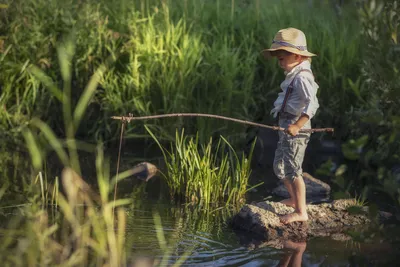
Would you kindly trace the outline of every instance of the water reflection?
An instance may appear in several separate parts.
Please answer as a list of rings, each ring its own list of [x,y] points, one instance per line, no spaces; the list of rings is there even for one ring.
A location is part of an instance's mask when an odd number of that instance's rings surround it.
[[[284,249],[288,250],[284,255],[279,263],[278,267],[298,267],[302,266],[302,257],[307,245],[306,242],[294,242],[289,240],[285,240],[287,241],[284,241]]]
[[[389,254],[394,255],[399,249],[389,250],[387,246],[374,241],[367,244],[355,245],[349,241],[333,240],[332,237],[314,238],[304,242],[282,240],[264,241],[258,237],[245,232],[234,231],[225,223],[232,213],[231,209],[208,212],[194,207],[176,206],[160,202],[156,203],[144,203],[134,205],[141,208],[129,210],[129,223],[127,231],[127,237],[128,245],[131,249],[132,261],[136,259],[157,263],[161,262],[165,253],[161,248],[157,239],[152,215],[154,211],[159,212],[162,219],[162,228],[170,250],[168,261],[171,266],[180,259],[184,253],[190,252],[182,266],[289,266],[353,266],[362,266],[356,262],[366,262],[368,266],[389,266],[383,260],[389,259]],[[380,264],[371,264],[371,257],[374,250],[375,256],[379,256]],[[149,204],[152,208],[146,208],[146,204]]]
[[[162,229],[167,243],[168,253],[168,264],[172,265],[181,259],[184,254],[189,252],[188,258],[184,261],[183,266],[328,266],[397,266],[395,256],[399,251],[400,240],[391,243],[386,241],[388,236],[395,238],[400,236],[400,230],[396,233],[384,236],[379,236],[380,232],[376,232],[375,238],[365,242],[355,242],[353,238],[347,240],[338,237],[314,238],[305,242],[284,241],[278,240],[266,242],[248,233],[233,232],[226,222],[236,211],[232,209],[203,210],[198,207],[172,204],[169,200],[169,196],[159,179],[152,179],[147,182],[136,179],[126,179],[119,184],[119,195],[132,199],[132,203],[127,209],[126,246],[129,266],[156,266],[161,263],[165,253],[158,238],[153,216],[155,212],[161,215]],[[7,208],[8,203],[29,203],[22,198],[26,195],[15,184],[2,199],[2,207],[0,211],[0,226],[6,228],[11,217],[26,216],[16,209]],[[18,156],[15,160],[11,158],[6,160],[9,165],[21,166],[22,161]],[[12,177],[11,168],[3,168],[0,174],[7,175],[12,180],[22,176]],[[27,171],[25,175],[33,175]]]

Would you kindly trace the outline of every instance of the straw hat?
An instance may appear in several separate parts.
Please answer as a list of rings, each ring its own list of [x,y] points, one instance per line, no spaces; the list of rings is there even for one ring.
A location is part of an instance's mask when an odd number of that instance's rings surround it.
[[[296,54],[309,57],[316,56],[316,55],[312,53],[307,50],[307,46],[305,34],[302,31],[295,28],[285,28],[287,29],[282,29],[278,31],[278,32],[275,36],[273,41],[271,47],[262,51],[264,56],[268,57],[272,56],[270,52],[278,50],[284,50]]]

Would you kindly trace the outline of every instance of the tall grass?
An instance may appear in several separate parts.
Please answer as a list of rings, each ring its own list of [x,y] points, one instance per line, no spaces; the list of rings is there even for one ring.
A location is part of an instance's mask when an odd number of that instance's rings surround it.
[[[96,163],[98,174],[99,195],[90,189],[80,176],[70,168],[65,168],[62,174],[63,193],[57,195],[57,205],[49,209],[47,205],[43,206],[42,198],[33,196],[30,203],[21,207],[17,205],[13,206],[21,212],[14,211],[15,216],[0,226],[0,258],[3,266],[130,266],[135,265],[135,259],[130,255],[131,247],[126,233],[127,217],[126,211],[121,206],[131,203],[131,199],[121,199],[114,201],[108,197],[112,192],[115,179],[110,179],[104,166],[107,166],[103,153],[99,147]],[[158,242],[163,253],[161,261],[157,266],[167,266],[174,260],[173,266],[180,266],[192,251],[186,248],[179,257],[171,258],[173,246],[168,243],[163,231],[161,219],[158,214],[154,214],[155,238]],[[41,182],[35,184],[41,191]],[[113,209],[117,208],[114,216]]]
[[[163,153],[167,171],[164,175],[172,197],[176,200],[184,200],[190,203],[198,204],[206,209],[223,204],[236,206],[245,202],[245,194],[248,190],[248,182],[251,171],[250,165],[252,154],[252,149],[248,156],[242,155],[241,160],[226,139],[221,137],[216,146],[213,146],[212,137],[207,144],[201,145],[198,138],[190,138],[184,135],[184,129],[179,135],[177,131],[175,141],[169,150],[164,148],[148,127],[147,129],[158,145]]]
[[[7,229],[2,230],[2,236],[1,257],[3,266],[53,266],[57,265],[70,266],[84,265],[89,266],[104,266],[104,264],[114,266],[126,266],[127,261],[125,257],[124,235],[126,220],[124,210],[119,208],[114,221],[111,210],[115,206],[110,202],[103,198],[99,204],[98,199],[86,192],[82,185],[81,178],[71,169],[65,169],[62,176],[66,197],[58,194],[58,207],[57,218],[53,218],[51,213],[46,208],[42,208],[34,202],[23,209],[25,217],[17,216],[9,222]],[[127,203],[126,199],[116,202],[117,206]],[[114,229],[115,220],[117,221],[117,230]],[[107,185],[103,179],[102,187]],[[95,203],[101,205],[100,210]]]
[[[124,209],[118,209],[114,218],[114,209],[131,201],[122,199],[111,202],[108,198],[110,191],[110,184],[117,182],[115,178],[111,180],[109,176],[109,169],[105,163],[102,149],[98,147],[96,164],[99,193],[95,193],[85,181],[80,177],[81,173],[77,142],[75,138],[77,130],[87,107],[94,94],[105,67],[101,65],[93,74],[79,99],[74,104],[71,96],[72,86],[71,62],[76,48],[69,38],[57,48],[59,63],[63,84],[62,91],[57,85],[44,71],[34,65],[27,65],[28,71],[39,81],[45,84],[53,97],[60,102],[62,112],[59,120],[64,122],[66,136],[64,140],[57,138],[53,130],[45,122],[35,117],[23,132],[27,148],[31,156],[33,167],[37,170],[42,169],[46,155],[42,148],[47,146],[54,150],[65,167],[61,176],[64,194],[58,194],[58,178],[53,189],[48,188],[47,177],[40,172],[36,180],[40,187],[41,195],[33,195],[32,204],[36,205],[35,198],[41,201],[41,208],[35,206],[27,209],[28,217],[26,221],[11,224],[5,232],[5,238],[2,247],[4,251],[5,263],[13,263],[17,266],[36,266],[59,265],[72,266],[81,265],[104,266],[126,266],[127,262],[124,250],[124,237],[126,220]],[[59,208],[62,218],[60,222],[52,222],[46,209],[49,200]],[[16,240],[25,240],[24,249],[19,244],[15,245]],[[25,229],[19,234],[20,229]]]
[[[356,81],[359,73],[357,67],[361,59],[359,25],[352,9],[345,10],[340,18],[326,3],[311,8],[306,1],[246,1],[242,0],[194,1],[119,0],[111,4],[107,1],[74,1],[38,0],[20,1],[5,1],[9,5],[1,14],[1,30],[4,36],[0,83],[3,89],[0,104],[7,109],[0,111],[9,119],[1,121],[6,129],[21,125],[34,115],[38,115],[52,126],[58,134],[65,134],[62,125],[54,114],[59,114],[60,108],[54,98],[44,88],[45,81],[39,81],[26,67],[33,63],[39,66],[55,81],[64,75],[59,70],[56,45],[63,33],[75,32],[76,45],[71,74],[72,81],[71,102],[76,103],[90,77],[105,58],[110,57],[115,59],[116,63],[100,81],[100,90],[91,101],[88,111],[82,119],[84,123],[77,130],[80,136],[92,139],[117,138],[118,122],[111,120],[110,116],[131,113],[138,115],[175,112],[206,112],[252,120],[265,120],[279,89],[279,82],[284,77],[273,61],[264,61],[259,52],[269,46],[276,31],[284,27],[298,27],[306,33],[310,50],[318,54],[313,64],[317,79],[321,87],[319,98],[324,107],[316,118],[316,124],[336,126],[341,124],[340,111],[355,103],[349,81]],[[153,129],[158,128],[158,138],[174,139],[175,127],[184,124],[188,134],[195,134],[198,130],[200,140],[206,141],[211,134],[242,138],[247,130],[244,126],[201,118],[176,120],[152,121]],[[139,124],[128,128],[128,136],[141,137],[137,133],[143,127]]]
[[[62,91],[57,84],[42,70],[34,65],[27,66],[31,74],[39,81],[45,84],[53,97],[60,102],[62,111],[60,119],[64,123],[66,139],[58,138],[48,124],[37,118],[32,119],[27,127],[22,131],[34,170],[41,170],[47,157],[45,149],[54,151],[64,167],[61,175],[62,193],[59,193],[58,181],[57,176],[53,186],[49,185],[48,176],[40,171],[32,184],[36,188],[29,199],[29,203],[23,210],[25,216],[17,216],[9,222],[6,229],[0,230],[1,234],[0,258],[4,266],[128,266],[129,262],[125,240],[126,216],[125,210],[121,207],[130,203],[131,199],[119,199],[109,200],[113,187],[121,180],[128,176],[126,171],[115,177],[110,177],[110,166],[104,155],[102,145],[98,145],[94,151],[94,145],[88,145],[75,139],[78,128],[106,68],[105,64],[96,69],[78,100],[74,102],[71,96],[72,86],[71,64],[75,50],[74,44],[69,38],[57,47],[58,55],[58,60],[63,83]],[[97,192],[82,179],[78,150],[88,149],[96,154]],[[157,235],[160,245],[165,252],[161,266],[166,266],[170,251],[163,236],[160,218],[155,216]],[[0,200],[4,195],[7,185],[3,185],[0,190]],[[182,256],[174,266],[178,266],[186,259]]]

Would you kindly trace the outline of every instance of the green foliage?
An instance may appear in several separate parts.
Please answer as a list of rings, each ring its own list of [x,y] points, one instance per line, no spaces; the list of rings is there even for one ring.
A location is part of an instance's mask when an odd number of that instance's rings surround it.
[[[361,207],[363,206],[357,205],[353,205],[355,206],[350,206],[345,209],[350,213],[348,214],[357,215],[366,214],[367,212]]]
[[[63,194],[58,194],[58,181],[56,177],[54,186],[50,186],[45,175],[40,172],[33,184],[40,188],[39,193],[30,195],[28,200],[31,205],[24,210],[27,216],[23,221],[18,219],[11,221],[2,237],[1,248],[2,261],[7,267],[11,262],[13,266],[38,266],[61,265],[68,266],[85,265],[89,262],[95,262],[99,265],[126,266],[124,247],[124,238],[126,219],[124,210],[117,207],[128,204],[130,200],[118,199],[111,202],[108,197],[113,188],[109,185],[115,183],[115,178],[110,182],[109,172],[101,147],[97,149],[97,159],[96,163],[100,196],[97,196],[79,175],[80,171],[80,164],[77,151],[77,143],[75,139],[76,130],[97,86],[100,72],[96,71],[75,106],[71,102],[71,63],[74,52],[74,46],[71,42],[67,41],[58,48],[59,63],[64,84],[61,98],[61,91],[43,71],[36,69],[35,74],[49,86],[49,90],[61,103],[66,134],[65,146],[63,140],[59,139],[51,128],[45,123],[39,119],[33,119],[23,133],[30,156],[35,169],[40,170],[46,157],[43,147],[49,147],[56,152],[65,167],[62,174]],[[47,204],[56,205],[52,208],[60,208],[56,222],[49,218],[51,213],[47,210]],[[15,240],[20,240],[26,245],[15,245]],[[118,224],[114,231],[115,219]],[[86,206],[84,211],[80,205]],[[101,73],[104,67],[99,67]],[[95,204],[101,206],[99,210]]]
[[[71,99],[71,64],[74,50],[72,43],[66,41],[58,50],[59,63],[62,69],[63,86],[62,97],[57,97],[59,90],[47,75],[40,70],[36,70],[35,74],[41,79],[46,81],[51,91],[61,103],[66,134],[66,141],[57,137],[52,129],[44,122],[39,119],[34,118],[24,132],[27,149],[30,153],[33,166],[36,170],[42,169],[46,156],[45,147],[54,150],[64,166],[61,176],[63,188],[63,193],[59,193],[58,177],[52,187],[41,171],[29,188],[33,193],[28,195],[28,203],[22,210],[23,214],[13,217],[4,230],[0,229],[0,259],[4,266],[128,266],[128,251],[125,246],[126,213],[122,207],[130,203],[131,199],[110,199],[113,188],[121,177],[110,177],[109,163],[105,157],[102,146],[98,145],[95,150],[96,156],[97,185],[99,193],[95,192],[80,176],[80,162],[78,156],[78,147],[83,147],[82,143],[75,140],[76,131],[89,103],[93,96],[105,67],[102,64],[89,80],[88,84],[75,105]],[[170,250],[165,249],[166,244],[162,233],[160,220],[155,216],[157,228],[157,236],[165,253],[161,266],[166,266],[166,261],[169,257]],[[8,183],[0,188],[0,199],[4,196]],[[185,259],[185,255],[173,266],[179,266]]]
[[[56,101],[70,90],[71,104],[75,105],[94,73],[106,57],[115,60],[115,64],[98,80],[100,87],[91,100],[84,115],[79,108],[76,115],[83,117],[77,134],[89,139],[109,139],[117,136],[118,122],[109,118],[114,115],[145,115],[174,112],[194,112],[211,113],[251,120],[261,120],[269,111],[283,75],[273,61],[263,61],[260,51],[269,45],[276,31],[289,25],[300,28],[306,32],[310,49],[319,55],[312,64],[321,88],[319,97],[323,107],[315,121],[317,125],[339,126],[344,115],[342,111],[352,104],[353,100],[347,93],[355,89],[352,83],[359,74],[357,67],[360,62],[360,26],[352,8],[344,10],[340,19],[327,3],[310,7],[307,1],[232,1],[228,0],[208,1],[166,1],[144,0],[131,1],[121,0],[115,2],[91,0],[81,1],[16,0],[6,1],[7,7],[1,14],[2,50],[0,69],[1,73],[0,84],[2,88],[0,107],[5,107],[4,115],[9,119],[0,121],[4,129],[14,129],[34,116],[38,116],[56,130],[58,136],[67,134],[57,115],[63,111]],[[184,124],[188,134],[199,132],[199,139],[205,143],[212,134],[228,136],[234,141],[243,137],[247,129],[241,125],[201,118],[189,119],[151,121],[153,129],[158,129],[157,136],[173,139],[175,128]],[[73,36],[74,46],[64,47],[66,57],[71,51],[75,51],[73,58],[68,64],[70,71],[58,61],[57,45],[68,35]],[[70,79],[70,89],[57,90],[63,77]],[[136,137],[140,124],[128,129],[128,137]]]
[[[394,168],[400,161],[400,77],[399,73],[400,65],[400,17],[400,1],[393,0],[385,2],[370,0],[362,3],[359,14],[363,27],[363,37],[367,43],[363,49],[364,53],[363,62],[361,66],[361,77],[353,85],[353,91],[358,100],[355,104],[355,108],[347,112],[351,139],[342,146],[345,157],[351,160],[356,160],[360,165],[353,181],[360,185],[371,185],[374,190],[385,191],[396,203],[399,196],[399,185],[395,178]]]
[[[361,153],[368,140],[368,136],[366,135],[364,135],[356,140],[352,139],[348,141],[348,142],[342,145],[342,150],[345,157],[350,160],[355,160],[359,159]]]
[[[121,209],[117,209],[115,218],[112,210],[116,207],[126,204],[126,200],[119,200],[112,202],[103,198],[99,208],[94,204],[97,200],[89,192],[85,192],[80,180],[71,169],[66,169],[63,173],[64,194],[57,194],[51,193],[56,205],[49,209],[47,203],[43,203],[46,185],[42,179],[37,184],[43,194],[42,198],[32,197],[29,204],[21,209],[22,213],[10,221],[6,230],[2,230],[0,253],[3,266],[50,266],[61,265],[66,266],[87,265],[90,261],[90,266],[102,266],[106,264],[117,266],[126,266],[126,255],[124,251],[124,236],[126,220],[125,212]],[[100,180],[108,177],[99,177],[99,185],[107,185],[109,180]],[[117,222],[117,229],[114,230],[115,219]],[[84,212],[82,204],[86,207]],[[71,186],[65,186],[68,182]],[[102,160],[100,155],[98,161]]]
[[[167,174],[164,175],[172,197],[186,200],[187,202],[198,203],[205,208],[208,208],[225,202],[225,205],[236,205],[245,202],[245,194],[248,190],[248,181],[251,171],[250,166],[252,151],[247,158],[243,154],[241,160],[226,139],[222,137],[214,147],[211,137],[207,145],[200,145],[198,138],[189,138],[184,136],[184,131],[182,130],[181,134],[176,133],[176,138],[175,143],[171,144],[170,150],[165,149],[148,127],[147,129],[159,146],[164,156]]]

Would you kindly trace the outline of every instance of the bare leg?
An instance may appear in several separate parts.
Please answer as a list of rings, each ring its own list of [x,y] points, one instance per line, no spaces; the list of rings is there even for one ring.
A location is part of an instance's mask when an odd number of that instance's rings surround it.
[[[281,203],[282,203],[288,206],[295,208],[295,197],[293,189],[293,185],[289,180],[285,179],[283,181],[285,186],[289,193],[290,197],[290,198],[282,200]]]
[[[281,217],[281,221],[285,224],[290,223],[296,221],[307,221],[308,217],[306,209],[306,190],[303,178],[304,177],[300,176],[296,178],[292,184],[294,196],[295,196],[295,212]]]
[[[294,267],[301,267],[302,259],[303,254],[306,248],[306,242],[299,242],[299,243],[288,240],[287,239],[284,243],[284,248],[288,249],[291,251],[289,252],[284,254],[278,265],[280,267],[289,267],[287,266]]]
[[[288,253],[286,252],[280,261],[278,265],[280,267],[288,267],[288,266],[291,261],[291,257],[292,259],[293,252]]]
[[[284,246],[289,249],[293,250],[293,253],[290,262],[290,266],[295,267],[301,267],[302,259],[303,254],[306,248],[306,243],[304,242],[296,243],[288,240],[288,241],[285,242]]]

